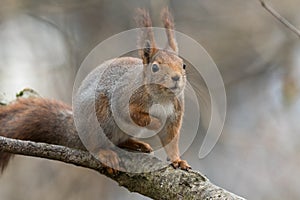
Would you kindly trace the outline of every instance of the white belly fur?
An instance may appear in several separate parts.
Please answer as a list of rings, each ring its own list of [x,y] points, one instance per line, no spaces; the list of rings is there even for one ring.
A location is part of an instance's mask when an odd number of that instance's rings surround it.
[[[161,119],[161,117],[165,118],[163,117],[168,117],[174,115],[174,105],[171,103],[170,103],[163,105],[157,104],[153,105],[152,107],[151,105],[150,111],[150,115],[153,116],[160,117]]]

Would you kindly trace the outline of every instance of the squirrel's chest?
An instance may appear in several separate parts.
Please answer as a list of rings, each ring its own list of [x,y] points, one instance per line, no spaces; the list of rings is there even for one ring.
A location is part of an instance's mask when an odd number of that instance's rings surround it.
[[[166,117],[171,117],[175,115],[176,114],[174,106],[174,104],[170,102],[171,103],[163,104],[155,104],[150,107],[149,111],[150,115],[155,116],[160,118],[163,117],[163,118]]]

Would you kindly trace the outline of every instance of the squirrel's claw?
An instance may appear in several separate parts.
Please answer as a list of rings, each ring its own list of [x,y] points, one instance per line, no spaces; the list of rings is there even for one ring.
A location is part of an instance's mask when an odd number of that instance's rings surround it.
[[[190,165],[184,160],[179,159],[174,161],[170,164],[175,168],[175,169],[180,168],[180,169],[188,171],[188,170],[192,169]]]
[[[118,155],[114,151],[105,149],[101,149],[98,154],[98,158],[102,164],[106,169],[107,173],[111,174],[116,174],[120,168],[119,165],[119,159]]]

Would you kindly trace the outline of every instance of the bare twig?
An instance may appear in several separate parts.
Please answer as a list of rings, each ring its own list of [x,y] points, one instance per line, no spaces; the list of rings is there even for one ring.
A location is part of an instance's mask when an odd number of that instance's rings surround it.
[[[300,38],[300,30],[298,29],[293,25],[286,19],[283,17],[274,9],[268,4],[264,1],[266,0],[258,0],[260,1],[262,6],[272,15],[279,21],[289,29],[293,32]]]

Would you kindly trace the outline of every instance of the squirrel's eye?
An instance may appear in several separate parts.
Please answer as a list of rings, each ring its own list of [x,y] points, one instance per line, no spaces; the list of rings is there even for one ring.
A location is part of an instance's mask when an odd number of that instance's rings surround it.
[[[159,71],[159,66],[157,64],[153,64],[152,67],[152,71],[155,72]]]
[[[186,69],[186,65],[187,64],[183,63],[183,69]]]

